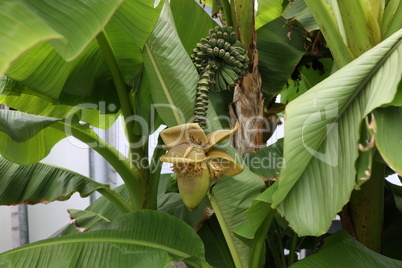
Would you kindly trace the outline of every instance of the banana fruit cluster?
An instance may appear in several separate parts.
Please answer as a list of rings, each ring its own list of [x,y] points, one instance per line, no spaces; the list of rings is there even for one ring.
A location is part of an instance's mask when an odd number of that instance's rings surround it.
[[[209,89],[218,92],[232,88],[237,79],[243,75],[248,67],[248,63],[249,59],[237,37],[233,27],[223,27],[218,26],[210,30],[209,34],[206,38],[202,38],[193,50],[191,57],[195,66],[200,74],[200,79],[198,83],[196,99],[195,115],[194,122],[199,123],[202,128],[205,128],[206,124],[207,107],[209,98],[208,97]]]

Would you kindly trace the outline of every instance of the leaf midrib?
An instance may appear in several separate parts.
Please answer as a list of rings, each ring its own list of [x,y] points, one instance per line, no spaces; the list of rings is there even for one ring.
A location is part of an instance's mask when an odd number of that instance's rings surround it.
[[[367,83],[371,80],[373,76],[384,64],[384,63],[398,47],[402,42],[402,38],[400,38],[398,42],[396,42],[388,52],[384,55],[372,69],[365,77],[356,89],[355,91],[349,98],[341,108],[339,111],[338,116],[335,117],[331,120],[329,120],[330,124],[327,124],[327,131],[324,133],[331,133],[331,132],[334,126],[335,128],[335,123],[337,123],[350,106],[350,105],[357,97],[360,93],[365,87]],[[320,148],[326,139],[328,134],[324,134],[321,138],[316,148]],[[310,159],[306,166],[309,164],[312,158],[311,156]]]
[[[356,89],[341,108],[338,113],[338,116],[328,121],[327,127],[324,135],[319,138],[319,141],[315,147],[315,149],[321,148],[322,145],[325,141],[327,137],[327,133],[331,133],[332,130],[335,125],[340,119],[346,111],[350,108],[350,104],[356,99],[364,88],[367,83],[371,80],[373,75],[383,66],[385,61],[389,58],[402,42],[402,37],[400,37],[398,41],[396,41],[391,47],[384,55],[374,66],[362,80],[358,87]],[[290,188],[283,193],[282,192],[283,197],[273,202],[272,206],[276,207],[286,199],[286,197],[291,190],[303,175],[305,172],[306,167],[310,164],[312,160],[312,156],[311,155],[304,165],[303,171],[300,174],[295,180]]]
[[[189,258],[192,256],[180,251],[167,246],[161,245],[156,243],[152,243],[141,240],[134,239],[110,238],[74,238],[69,240],[59,241],[42,242],[39,244],[33,244],[13,250],[0,254],[0,258],[1,257],[24,251],[42,247],[57,245],[65,244],[84,243],[109,243],[114,244],[118,243],[130,245],[146,246],[151,248],[160,249],[175,255],[180,256],[184,258]]]
[[[145,43],[145,48],[148,55],[150,59],[157,76],[162,88],[165,95],[171,107],[177,107],[175,104],[164,79],[159,68],[155,58],[148,43]],[[180,119],[180,117],[175,109],[171,109],[176,121],[178,125],[182,123]]]
[[[345,112],[349,109],[350,105],[357,97],[367,84],[373,77],[378,70],[383,66],[385,62],[398,47],[401,43],[402,42],[402,38],[399,38],[399,41],[395,43],[387,53],[377,62],[371,70],[365,77],[353,93],[341,108],[339,111],[338,116],[335,117],[331,120],[328,121],[332,123],[330,123],[326,132],[325,133],[331,133],[333,127],[334,128],[335,127],[335,123],[338,122]],[[318,144],[317,148],[320,148],[322,144],[323,144],[327,137],[327,134],[326,134],[321,137],[319,144],[318,142]],[[311,157],[310,160],[312,159]]]

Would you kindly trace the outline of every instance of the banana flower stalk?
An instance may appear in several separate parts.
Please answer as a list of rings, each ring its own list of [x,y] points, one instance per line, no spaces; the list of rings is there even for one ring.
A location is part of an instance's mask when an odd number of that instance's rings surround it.
[[[209,189],[211,181],[217,179],[222,175],[233,176],[242,172],[244,168],[237,164],[231,155],[224,151],[216,148],[212,149],[212,147],[226,139],[238,129],[237,122],[232,130],[217,130],[206,135],[201,127],[196,123],[189,123],[171,127],[159,133],[165,144],[163,147],[168,152],[159,159],[163,162],[173,163],[173,170],[177,175],[177,179],[179,191],[184,204],[191,211],[195,209],[201,202],[206,195]]]

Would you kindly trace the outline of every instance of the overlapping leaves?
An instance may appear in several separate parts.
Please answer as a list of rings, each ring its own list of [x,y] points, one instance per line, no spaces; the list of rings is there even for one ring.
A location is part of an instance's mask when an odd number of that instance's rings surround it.
[[[284,156],[285,166],[281,172],[278,189],[273,196],[273,206],[277,208],[299,235],[319,235],[326,232],[334,216],[348,200],[355,183],[355,162],[358,156],[359,125],[361,120],[374,109],[393,100],[401,77],[402,67],[401,29],[391,37],[330,77],[319,84],[289,104],[286,109],[287,117],[285,128]]]
[[[0,156],[0,186],[0,205],[48,203],[57,200],[68,200],[73,193],[78,192],[84,197],[88,196],[94,191],[105,188],[109,188],[109,186],[95,182],[86,177],[68,170],[54,166],[41,163],[37,163],[32,165],[22,166],[9,161]]]
[[[91,231],[83,233],[40,241],[23,247],[0,254],[0,265],[12,267],[26,267],[27,262],[31,266],[41,267],[46,266],[68,267],[77,266],[100,267],[104,266],[113,267],[128,267],[134,264],[143,267],[167,267],[172,260],[186,262],[194,267],[210,267],[205,261],[204,254],[205,250],[201,240],[193,230],[180,220],[161,212],[143,210],[124,214],[112,222],[99,225]]]
[[[102,114],[116,114],[119,109],[119,103],[108,67],[105,62],[95,38],[99,31],[104,30],[112,47],[117,61],[127,83],[140,70],[142,61],[140,51],[148,37],[158,17],[162,4],[154,9],[154,1],[149,0],[133,1],[111,1],[107,2],[74,0],[67,3],[65,1],[35,2],[21,0],[21,5],[34,14],[45,26],[50,25],[59,39],[40,43],[43,39],[34,40],[36,46],[31,45],[29,50],[25,49],[23,55],[19,54],[14,58],[6,73],[8,77],[19,83],[12,82],[2,83],[0,91],[10,96],[1,96],[1,102],[19,110],[41,115],[65,118],[73,107],[80,106],[86,109],[81,120],[103,127],[110,125],[101,123],[100,115],[90,111],[99,109]],[[22,33],[10,28],[4,27],[14,38],[23,38]],[[47,108],[42,114],[42,106],[53,107],[53,109]],[[41,33],[39,26],[31,31]],[[9,16],[19,17],[17,13],[10,13]],[[21,94],[17,101],[14,93]],[[39,106],[31,105],[30,99]]]
[[[169,10],[166,6],[161,13],[161,17],[149,39],[144,55],[144,62],[151,84],[151,91],[154,102],[166,106],[162,109],[158,109],[159,114],[168,126],[178,125],[192,118],[198,74],[194,66],[180,42]],[[235,236],[232,232],[247,220],[243,212],[250,206],[252,201],[263,187],[263,181],[245,166],[245,170],[237,176],[219,179],[212,189],[211,200],[227,242],[229,246],[236,265],[248,266],[249,259],[251,252],[251,245]],[[208,119],[211,124],[209,131],[219,129],[219,120],[210,104],[208,111]],[[237,153],[234,149],[228,149],[229,153],[233,155]],[[241,158],[238,154],[236,160]]]
[[[342,230],[329,237],[322,248],[315,254],[303,260],[298,262],[291,266],[295,268],[324,267],[357,267],[374,267],[378,268],[387,267],[402,267],[402,262],[384,256],[367,248],[361,244],[355,239],[350,236],[344,231]]]
[[[0,110],[0,155],[1,155],[11,161],[24,165],[33,164],[45,157],[56,143],[67,136],[66,134],[51,127],[50,126],[61,120],[59,119],[46,117],[27,114],[18,111],[6,110]]]

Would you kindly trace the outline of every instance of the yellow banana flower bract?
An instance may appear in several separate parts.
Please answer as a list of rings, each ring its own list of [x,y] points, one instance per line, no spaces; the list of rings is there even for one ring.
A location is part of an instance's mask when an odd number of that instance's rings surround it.
[[[230,154],[220,149],[212,149],[213,146],[226,139],[238,129],[237,122],[232,130],[217,130],[206,135],[201,127],[196,123],[188,123],[169,128],[159,133],[165,144],[164,148],[168,151],[165,155],[160,158],[162,162],[173,163],[173,171],[177,174],[178,186],[183,202],[190,211],[194,210],[201,202],[207,193],[210,185],[210,181],[218,178],[222,175],[233,176],[243,171],[243,167],[239,166]]]

